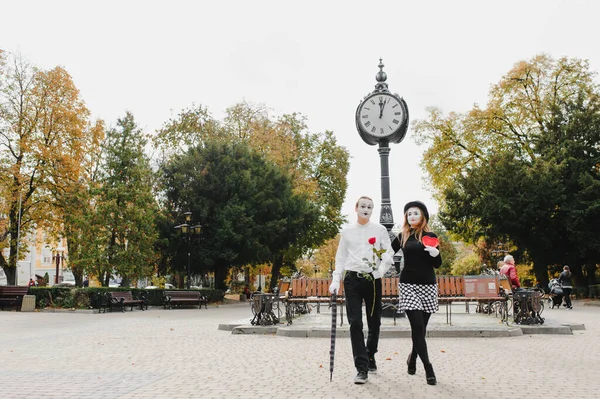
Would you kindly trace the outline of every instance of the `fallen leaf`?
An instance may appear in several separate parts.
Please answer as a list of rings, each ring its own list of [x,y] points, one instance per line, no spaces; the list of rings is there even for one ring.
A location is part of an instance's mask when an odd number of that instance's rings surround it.
[[[323,364],[321,364],[320,363],[319,368],[323,368]]]
[[[136,363],[132,362],[132,366],[133,365]]]
[[[388,357],[386,358],[384,359],[386,360],[393,360],[389,357]]]
[[[442,354],[443,353],[447,352],[445,350],[441,350]]]
[[[397,355],[398,353],[399,352],[394,352],[394,355]]]
[[[170,328],[171,331],[174,331],[174,328]]]
[[[481,379],[485,379],[485,377],[481,377]]]

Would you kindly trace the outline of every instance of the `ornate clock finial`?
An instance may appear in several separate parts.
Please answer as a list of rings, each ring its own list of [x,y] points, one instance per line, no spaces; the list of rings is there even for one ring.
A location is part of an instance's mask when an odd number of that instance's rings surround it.
[[[387,75],[383,70],[384,65],[382,62],[382,58],[379,59],[379,64],[378,66],[380,70],[376,75],[376,81],[378,82],[375,86],[376,91],[388,91],[388,85],[389,84],[385,83],[387,79]]]

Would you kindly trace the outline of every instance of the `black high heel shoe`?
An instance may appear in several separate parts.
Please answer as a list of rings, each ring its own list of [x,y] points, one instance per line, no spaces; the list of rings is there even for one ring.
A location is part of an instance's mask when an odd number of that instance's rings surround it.
[[[431,363],[423,365],[425,369],[426,375],[426,380],[428,385],[436,385],[437,382],[435,374]]]
[[[406,361],[408,367],[407,370],[408,374],[413,375],[416,373],[416,357],[414,358],[412,358],[412,353],[410,353],[407,359],[407,363]]]

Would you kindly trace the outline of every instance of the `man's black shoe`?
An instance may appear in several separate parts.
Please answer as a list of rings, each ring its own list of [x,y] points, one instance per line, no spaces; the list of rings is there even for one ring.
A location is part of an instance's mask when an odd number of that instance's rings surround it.
[[[365,371],[359,371],[354,380],[354,383],[357,384],[364,384],[367,382],[368,378],[368,373]]]
[[[368,372],[372,373],[376,373],[377,371],[377,366],[374,357],[369,357],[368,364]]]

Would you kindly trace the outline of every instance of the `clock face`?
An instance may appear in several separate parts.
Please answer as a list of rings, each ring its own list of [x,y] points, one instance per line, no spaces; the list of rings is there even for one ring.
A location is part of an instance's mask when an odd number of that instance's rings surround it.
[[[383,138],[391,135],[398,131],[402,124],[404,111],[398,99],[391,95],[384,93],[376,93],[367,98],[361,105],[358,112],[358,122],[363,131],[371,136]]]

